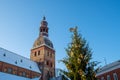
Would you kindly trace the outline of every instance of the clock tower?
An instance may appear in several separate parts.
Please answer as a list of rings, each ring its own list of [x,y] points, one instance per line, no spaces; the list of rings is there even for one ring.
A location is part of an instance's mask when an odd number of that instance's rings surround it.
[[[42,75],[41,79],[44,80],[48,80],[50,78],[55,77],[55,51],[53,45],[54,44],[50,41],[48,33],[49,28],[48,30],[48,24],[45,17],[43,17],[43,21],[42,19],[39,30],[39,35],[37,39],[35,41],[31,50],[30,59],[38,63],[38,65],[41,71]]]

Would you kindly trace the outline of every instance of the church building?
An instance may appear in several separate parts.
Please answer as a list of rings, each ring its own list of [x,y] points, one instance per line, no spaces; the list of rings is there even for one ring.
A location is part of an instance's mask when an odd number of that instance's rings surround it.
[[[55,51],[52,43],[49,38],[48,31],[49,31],[48,24],[45,17],[43,17],[43,21],[42,19],[39,30],[39,35],[37,39],[35,41],[31,50],[30,57],[30,59],[27,58],[12,52],[2,48],[0,48],[0,80],[48,80],[50,78],[55,77]]]

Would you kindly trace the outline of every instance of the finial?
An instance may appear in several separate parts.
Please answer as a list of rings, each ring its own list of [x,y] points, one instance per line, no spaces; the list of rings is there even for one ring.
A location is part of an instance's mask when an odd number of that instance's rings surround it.
[[[43,20],[46,20],[46,17],[44,15]]]

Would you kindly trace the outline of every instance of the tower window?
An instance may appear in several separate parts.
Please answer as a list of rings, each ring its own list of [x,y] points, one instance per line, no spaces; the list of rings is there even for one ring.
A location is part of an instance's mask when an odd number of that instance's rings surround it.
[[[49,56],[49,50],[47,53],[47,56]]]
[[[43,32],[45,32],[45,29],[43,29]]]
[[[51,52],[50,57],[52,57],[52,53]]]
[[[36,55],[36,51],[34,55],[35,57]]]
[[[49,64],[48,60],[46,64],[49,65]]]
[[[38,51],[38,55],[40,55],[40,51]]]

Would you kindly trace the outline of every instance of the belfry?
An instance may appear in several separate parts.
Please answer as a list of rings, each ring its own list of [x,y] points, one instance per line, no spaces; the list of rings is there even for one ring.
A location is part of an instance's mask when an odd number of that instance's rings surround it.
[[[30,59],[38,63],[38,65],[42,73],[42,75],[41,79],[44,80],[48,80],[48,78],[56,77],[55,76],[55,51],[53,45],[54,44],[50,41],[48,33],[49,28],[48,30],[48,24],[45,17],[43,17],[43,21],[42,19],[39,30],[39,35],[37,39],[35,41],[31,50]]]

